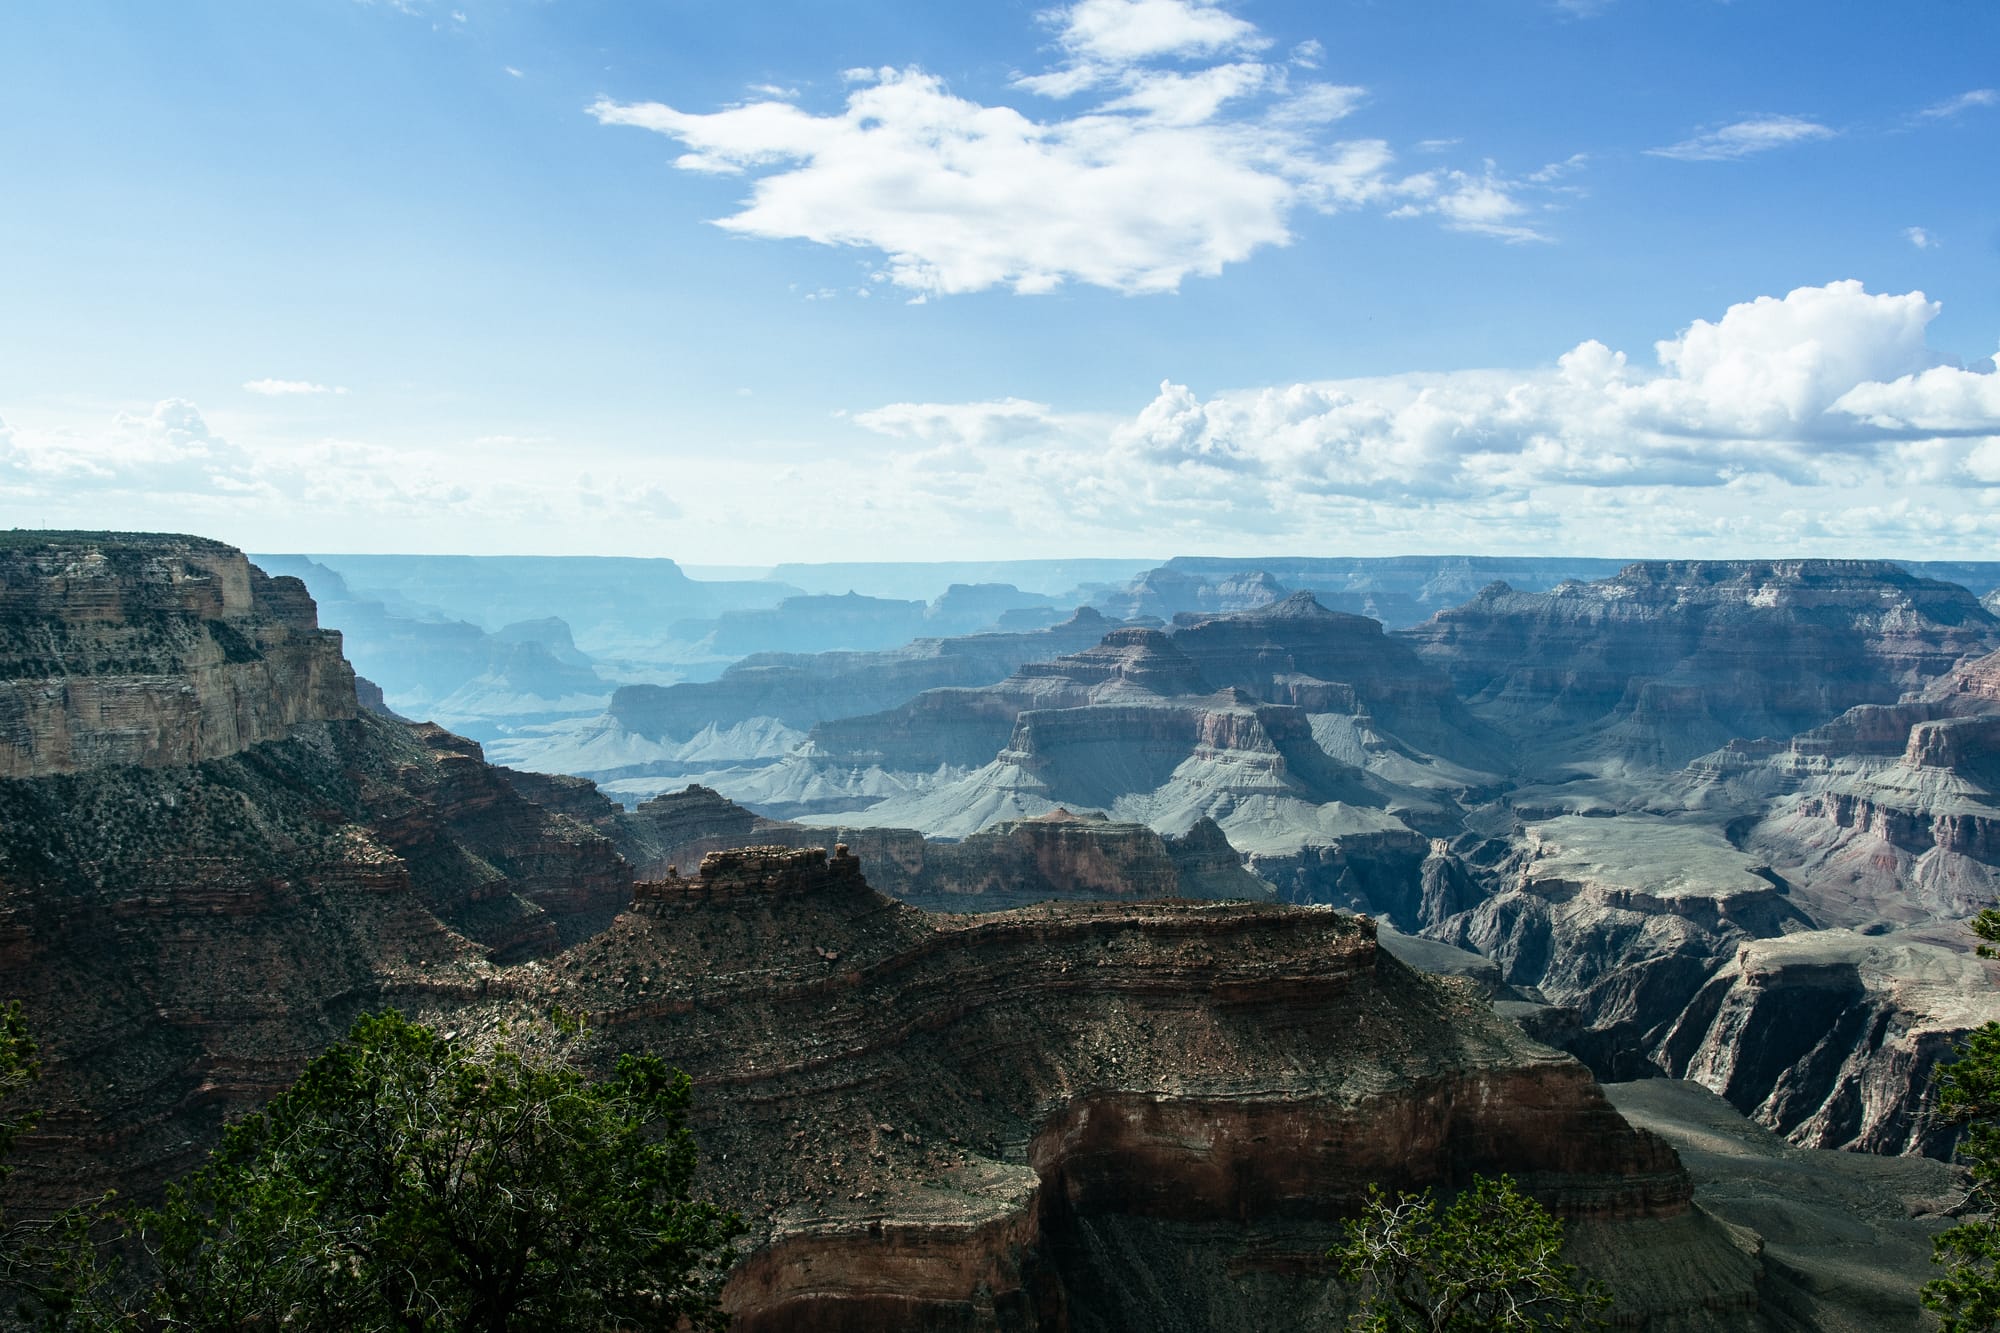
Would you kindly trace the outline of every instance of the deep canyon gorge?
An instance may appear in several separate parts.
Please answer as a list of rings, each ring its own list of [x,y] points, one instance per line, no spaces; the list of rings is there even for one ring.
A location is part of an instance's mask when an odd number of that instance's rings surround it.
[[[1025,618],[1021,597],[955,592],[959,629],[896,645],[746,654],[704,679],[620,683],[578,710],[519,707],[485,742],[395,713],[396,697],[498,698],[512,673],[596,689],[565,624],[531,599],[506,609],[531,630],[440,633],[348,588],[369,629],[411,647],[411,677],[356,681],[336,622],[295,579],[198,537],[13,532],[0,547],[0,969],[46,1046],[46,1121],[25,1143],[8,1201],[31,1214],[108,1187],[143,1196],[202,1158],[229,1118],[270,1098],[360,1013],[389,1006],[472,1031],[559,1006],[591,1015],[594,1052],[655,1051],[694,1076],[703,1186],[752,1223],[724,1296],[741,1329],[1257,1329],[1339,1322],[1342,1298],[1322,1255],[1370,1183],[1409,1188],[1507,1171],[1566,1219],[1580,1260],[1612,1281],[1621,1326],[1661,1329],[1919,1328],[1908,1272],[1872,1282],[1790,1249],[1773,1194],[1734,1200],[1724,1142],[1776,1179],[1804,1161],[1860,1163],[1844,1245],[1911,1253],[1951,1203],[1950,1132],[1927,1112],[1932,1068],[2000,1005],[1963,923],[1995,900],[2000,851],[2000,621],[1970,588],[1881,561],[1714,561],[1518,571],[1520,590],[1464,562],[1170,564]],[[855,607],[810,608],[820,635]],[[1676,1139],[1691,1122],[1740,1127]]]

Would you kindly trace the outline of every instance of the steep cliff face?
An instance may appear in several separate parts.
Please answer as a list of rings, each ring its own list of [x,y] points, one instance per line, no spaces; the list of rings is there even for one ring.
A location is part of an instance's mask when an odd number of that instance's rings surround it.
[[[235,754],[261,742],[283,739],[299,723],[351,718],[357,709],[353,672],[341,657],[339,634],[318,630],[313,604],[297,579],[269,579],[239,552],[218,543],[182,536],[29,533],[0,537],[0,777],[25,778],[138,765],[182,765]]]
[[[1208,689],[1237,688],[1262,701],[1297,705],[1311,712],[1364,711],[1382,730],[1423,751],[1477,765],[1504,767],[1495,736],[1465,710],[1445,673],[1419,658],[1407,643],[1385,635],[1378,621],[1325,609],[1308,593],[1298,593],[1267,606],[1229,616],[1183,616],[1177,619],[1172,645],[1193,661]]]
[[[817,771],[786,788],[783,774],[773,778],[762,771],[797,748],[810,728],[889,710],[926,691],[989,685],[1022,665],[1089,648],[1117,624],[1086,608],[1060,624],[1017,632],[919,639],[899,649],[801,654],[760,653],[733,664],[714,681],[620,687],[605,714],[542,734],[515,737],[495,747],[496,757],[513,766],[594,777],[630,804],[693,780],[731,785],[732,794],[760,790],[759,804],[787,813],[830,807],[827,783]],[[890,750],[889,764],[902,763],[902,751],[948,748],[952,718],[940,714],[898,738],[892,728],[864,727],[869,746]],[[853,783],[832,783],[832,791],[851,802]],[[839,749],[838,739],[828,739],[820,748]],[[993,748],[975,746],[981,761]]]
[[[1090,809],[1175,834],[1204,818],[1213,819],[1241,851],[1282,854],[1337,838],[1391,832],[1411,835],[1411,827],[1449,823],[1450,797],[1400,785],[1333,756],[1316,739],[1312,717],[1297,707],[1261,704],[1238,690],[1210,696],[1165,698],[1147,696],[1021,711],[1006,744],[985,766],[857,810],[805,817],[808,823],[878,823],[916,827],[934,836],[964,838],[998,821],[1036,818],[1058,808]]]
[[[50,1054],[42,1090],[53,1110],[30,1154],[45,1191],[146,1185],[205,1151],[224,1117],[258,1104],[362,1010],[393,1003],[457,1004],[475,997],[495,973],[489,962],[549,953],[607,922],[629,898],[630,871],[603,834],[521,800],[463,739],[369,715],[296,726],[291,737],[192,765],[127,767],[0,781],[0,974]]]
[[[1060,808],[1036,819],[997,823],[957,843],[930,844],[921,870],[896,890],[896,896],[932,911],[997,911],[1049,901],[1212,899],[1273,900],[1273,888],[1245,869],[1220,827],[1205,819],[1179,837],[1164,837],[1145,825],[1077,815]]]
[[[1673,768],[1735,738],[1788,737],[1863,703],[1890,703],[1965,659],[2000,645],[2000,622],[1962,588],[1913,577],[1894,564],[1862,561],[1748,561],[1740,562],[1644,562],[1598,583],[1567,583],[1545,593],[1521,593],[1497,583],[1471,602],[1404,633],[1421,658],[1447,672],[1480,717],[1513,735],[1533,763],[1556,765],[1594,758]]]
[[[36,1175],[51,1190],[148,1183],[198,1153],[224,1117],[268,1097],[359,1010],[411,994],[476,995],[487,961],[550,952],[605,925],[629,900],[630,871],[602,832],[523,800],[465,739],[357,709],[352,675],[295,579],[267,580],[230,548],[193,539],[98,536],[14,537],[0,553],[5,575],[6,688],[55,699],[8,752],[14,772],[0,780],[0,975],[50,1052],[45,1090],[54,1110],[32,1152],[58,1169]],[[115,696],[123,712],[93,706]]]
[[[1914,942],[1874,939],[1844,931],[1819,931],[1744,944],[1708,982],[1660,1041],[1660,1063],[1670,1074],[1699,1082],[1800,1146],[1886,1153],[1925,1152],[1942,1156],[1950,1146],[1953,1130],[1927,1114],[1932,1068],[1974,1027],[2000,1018],[1995,968],[1977,958]]]
[[[727,1297],[745,1329],[1160,1328],[1196,1309],[1227,1333],[1339,1318],[1317,1259],[1369,1182],[1408,1187],[1509,1170],[1615,1254],[1629,1327],[1760,1328],[1756,1260],[1688,1206],[1688,1184],[1667,1151],[1620,1121],[1580,1067],[1494,1019],[1480,993],[1419,978],[1377,951],[1370,924],[1329,910],[1240,903],[1051,904],[937,918],[876,894],[853,856],[817,846],[717,853],[690,874],[694,846],[767,828],[699,797],[631,820],[576,780],[499,772],[464,738],[352,709],[346,714],[289,721],[282,737],[182,763],[119,764],[0,780],[0,967],[46,1048],[50,1116],[10,1185],[32,1209],[110,1185],[143,1195],[213,1144],[225,1117],[265,1099],[360,1011],[390,1004],[471,1029],[557,1004],[594,1015],[599,1051],[654,1049],[696,1076],[706,1188],[746,1210],[758,1230]],[[1041,881],[1132,894],[1228,878],[1232,851],[1215,824],[1195,823],[1180,841],[1108,822],[1057,820],[993,832],[938,857],[966,898]],[[1301,705],[1258,700],[1237,686],[1194,708],[1187,737],[1204,763],[1241,757],[1247,782],[1374,779],[1333,759]],[[937,849],[895,830],[878,835],[884,874],[919,883]],[[1415,870],[1434,914],[1467,883],[1444,851],[1428,843]],[[1123,694],[1080,710],[1181,706],[1120,666],[1099,683]],[[245,704],[250,716],[287,716],[311,672]],[[679,871],[631,888],[631,858],[671,856]],[[1324,800],[1318,820],[1400,819]],[[1023,754],[1062,752],[1058,726]]]

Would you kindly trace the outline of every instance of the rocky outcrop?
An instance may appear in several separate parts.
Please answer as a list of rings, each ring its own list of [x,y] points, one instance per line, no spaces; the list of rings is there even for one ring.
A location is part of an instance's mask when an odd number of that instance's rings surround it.
[[[1038,817],[1058,808],[1089,809],[1172,833],[1184,832],[1202,818],[1214,819],[1240,851],[1285,854],[1342,837],[1411,830],[1411,826],[1448,823],[1448,798],[1396,784],[1329,754],[1315,735],[1312,717],[1298,707],[1262,704],[1236,690],[1211,696],[1167,698],[1133,695],[1064,707],[1033,708],[1018,713],[1006,745],[982,768],[858,809],[805,817],[809,823],[878,823],[919,828],[936,837],[965,837],[995,822]]]
[[[1537,998],[1577,1011],[1582,1024],[1566,1045],[1606,1078],[1643,1077],[1656,1069],[1656,1045],[1740,942],[1812,927],[1763,865],[1731,846],[1722,827],[1659,817],[1627,816],[1615,819],[1568,817],[1528,826],[1519,849],[1487,873],[1497,891],[1429,927],[1428,935],[1495,959],[1508,983]]]
[[[760,771],[796,748],[811,727],[880,713],[928,690],[992,684],[1024,664],[1088,648],[1116,625],[1092,611],[1082,610],[1061,624],[1025,631],[918,640],[900,649],[808,655],[758,654],[737,662],[712,681],[621,687],[602,716],[506,742],[495,753],[512,766],[594,777],[631,803],[689,781],[735,783],[734,792],[761,785],[772,790],[760,803],[786,814],[826,806],[827,796],[799,796],[798,787],[825,788],[814,774],[785,791],[782,775],[774,782]],[[892,730],[863,726],[868,746],[929,751],[949,742],[950,717],[926,720],[900,741]],[[820,743],[820,750],[839,750],[842,735],[837,729]],[[851,802],[853,783],[835,785]],[[972,763],[990,756],[993,746],[987,744]]]
[[[390,1004],[473,1031],[557,1006],[593,1016],[594,1054],[654,1050],[694,1075],[705,1190],[747,1211],[755,1234],[726,1297],[744,1329],[1155,1327],[1202,1309],[1224,1333],[1337,1318],[1318,1258],[1369,1185],[1460,1184],[1475,1172],[1510,1171],[1614,1258],[1628,1327],[1757,1328],[1756,1258],[1693,1210],[1672,1154],[1619,1120],[1581,1067],[1493,1018],[1478,990],[1421,979],[1378,951],[1371,923],[1330,910],[1251,903],[1074,902],[935,917],[882,896],[866,883],[866,844],[717,848],[633,887],[631,858],[768,828],[694,798],[637,822],[575,780],[500,772],[464,737],[358,712],[291,723],[284,736],[197,761],[0,779],[0,966],[45,1045],[50,1114],[11,1184],[31,1211],[110,1185],[143,1197],[214,1142],[225,1118],[266,1098],[360,1011]],[[1379,781],[1333,758],[1301,705],[1258,700],[1239,686],[1195,702],[1155,695],[1120,668],[1085,713],[1143,707],[1195,713],[1189,735],[1202,762],[1246,760],[1230,817],[1254,828],[1257,784]],[[1154,832],[1057,818],[961,845],[962,875],[1013,866],[975,894],[1017,892],[1031,878],[1135,895],[1168,886]],[[1229,871],[1229,842],[1193,818],[1187,839],[1158,842],[1178,890]],[[1480,866],[1426,842],[1411,873],[1438,911]],[[1300,800],[1327,838],[1335,821],[1402,823],[1388,808]],[[1055,754],[1090,728],[1032,722],[1023,760]]]
[[[17,533],[0,538],[0,777],[25,778],[135,766],[184,765],[235,754],[261,742],[283,739],[300,723],[350,718],[358,708],[353,673],[341,656],[339,634],[318,629],[313,604],[296,579],[269,579],[232,547],[183,536]]]
[[[1857,708],[1782,745],[1704,757],[1690,773],[1689,786],[1703,801],[1741,809],[1743,844],[1771,860],[1798,888],[1801,899],[1821,924],[1879,931],[1963,919],[2000,897],[2000,653],[1970,661],[1895,705]]]
[[[399,720],[409,720],[403,718],[388,706],[380,686],[362,676],[357,675],[355,679],[358,706],[368,711]]]
[[[715,852],[765,845],[833,850],[848,847],[874,886],[896,898],[935,912],[991,911],[1050,901],[1185,899],[1272,900],[1272,887],[1244,869],[1238,854],[1213,821],[1202,821],[1180,837],[1164,837],[1146,826],[1056,811],[1037,819],[997,824],[959,842],[931,842],[914,830],[876,827],[810,826],[763,818],[706,788],[694,787],[652,799],[617,821],[614,836],[643,879],[669,879]]]
[[[724,1294],[740,1329],[1165,1327],[1197,1307],[1223,1310],[1208,1327],[1228,1331],[1302,1322],[1327,1299],[1313,1258],[1371,1181],[1411,1187],[1503,1168],[1580,1224],[1627,1229],[1629,1261],[1645,1270],[1644,1240],[1675,1228],[1677,1264],[1696,1254],[1740,1310],[1699,1327],[1756,1327],[1754,1263],[1688,1210],[1686,1184],[1668,1153],[1623,1128],[1581,1071],[1488,1016],[1476,995],[1419,979],[1379,952],[1365,924],[1331,911],[1237,905],[1069,905],[963,917],[926,917],[859,886],[836,853],[720,853],[659,905],[518,980],[531,994],[589,1008],[603,1047],[653,1049],[693,1073],[708,1184],[751,1217],[754,1245]],[[1133,1298],[1130,1270],[1106,1246],[1151,1264],[1160,1227],[1179,1235],[1172,1281]],[[749,861],[770,878],[768,893],[743,892],[733,877]],[[1642,1299],[1624,1313],[1638,1326],[1667,1311]],[[1235,1279],[1246,1267],[1263,1275],[1247,1297]],[[1682,1277],[1673,1309],[1697,1304]]]
[[[2000,1019],[1999,971],[1975,957],[1916,942],[1877,939],[1830,929],[1744,943],[1692,1000],[1659,1043],[1659,1062],[1668,1073],[1702,1083],[1745,1113],[1802,1146],[1892,1154],[1918,1152],[1944,1157],[1953,1141],[1953,1128],[1926,1114],[1932,1067],[1974,1027]]]
[[[1483,901],[1486,895],[1442,839],[1431,839],[1404,827],[1356,833],[1324,843],[1309,843],[1291,852],[1256,852],[1246,859],[1250,869],[1276,887],[1281,902],[1326,904],[1375,916],[1410,933],[1439,925],[1448,918]]]
[[[1593,759],[1674,768],[1735,738],[1789,737],[1858,705],[1888,703],[2000,642],[2000,622],[1961,587],[1919,579],[1884,561],[1743,561],[1739,562],[1643,562],[1599,583],[1567,583],[1545,593],[1522,593],[1498,583],[1467,604],[1404,633],[1422,659],[1445,671],[1481,718],[1515,736],[1533,765],[1555,766]]]
[[[1298,593],[1264,607],[1229,616],[1179,616],[1172,644],[1194,664],[1208,689],[1239,688],[1258,700],[1299,706],[1309,712],[1363,712],[1378,728],[1421,751],[1475,765],[1504,766],[1493,736],[1459,703],[1449,677],[1419,658],[1404,641],[1387,636],[1376,620],[1328,610],[1309,593]]]
[[[0,782],[0,973],[49,1054],[42,1092],[53,1110],[28,1156],[40,1197],[105,1187],[140,1188],[186,1166],[212,1142],[223,1120],[263,1101],[363,1010],[394,1004],[456,1005],[474,1000],[506,961],[553,952],[606,924],[629,902],[631,873],[605,835],[521,799],[464,739],[363,713],[352,719],[297,724],[289,737],[193,765],[109,768]]]
[[[1349,836],[1417,830],[1423,838],[1455,828],[1455,800],[1498,779],[1410,743],[1389,727],[1392,721],[1466,761],[1489,758],[1483,728],[1452,699],[1447,681],[1366,619],[1334,614],[1302,595],[1234,616],[1185,619],[1170,633],[1142,628],[1119,629],[1085,652],[1025,666],[1005,681],[983,689],[932,691],[886,713],[821,726],[805,748],[756,781],[722,789],[748,804],[814,822],[914,826],[934,836],[964,837],[997,820],[1033,818],[1060,807],[1096,809],[1175,834],[1212,817],[1240,850],[1282,855]]]
[[[1131,901],[1207,899],[1273,900],[1272,887],[1243,868],[1237,853],[1214,821],[1203,820],[1179,837],[1164,837],[1145,825],[1077,815],[1060,809],[1034,819],[997,823],[959,842],[929,845],[920,871],[896,889],[897,896],[932,911],[995,911],[1049,901]]]

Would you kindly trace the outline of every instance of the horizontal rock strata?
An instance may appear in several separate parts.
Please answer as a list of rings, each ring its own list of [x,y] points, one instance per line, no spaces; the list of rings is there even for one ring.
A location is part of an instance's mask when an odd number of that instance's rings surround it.
[[[641,914],[516,978],[535,998],[589,1007],[603,1047],[657,1050],[695,1074],[708,1175],[721,1195],[743,1201],[757,1226],[756,1252],[732,1279],[727,1298],[742,1329],[1050,1327],[1049,1319],[1101,1320],[1081,1231],[1133,1220],[1198,1224],[1241,1256],[1309,1234],[1319,1250],[1373,1181],[1408,1186],[1465,1181],[1473,1171],[1509,1170],[1572,1217],[1628,1221],[1685,1217],[1687,1188],[1670,1155],[1617,1120],[1582,1069],[1492,1018],[1478,994],[1414,976],[1380,952],[1364,922],[1331,911],[1237,904],[1059,905],[964,917],[930,917],[875,894],[835,854],[756,849],[711,855],[691,882],[640,890]],[[1316,1274],[1249,1317],[1320,1299],[1325,1278]],[[1162,1309],[1126,1312],[1126,1328],[1177,1317]],[[765,897],[741,891],[751,870],[771,886]]]
[[[232,548],[197,538],[174,536],[28,533],[0,537],[0,777],[21,778],[126,766],[187,764],[234,754],[260,742],[281,739],[298,723],[352,717],[357,707],[353,673],[341,656],[339,634],[318,629],[312,602],[297,579],[269,579]]]

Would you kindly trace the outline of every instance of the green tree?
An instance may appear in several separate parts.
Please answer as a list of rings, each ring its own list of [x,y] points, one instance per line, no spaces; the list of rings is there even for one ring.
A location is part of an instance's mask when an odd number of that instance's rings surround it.
[[[1594,1281],[1579,1279],[1576,1267],[1561,1260],[1562,1224],[1531,1198],[1519,1192],[1510,1177],[1475,1177],[1471,1186],[1440,1207],[1429,1190],[1388,1196],[1372,1185],[1364,1216],[1347,1222],[1345,1243],[1328,1252],[1346,1281],[1359,1287],[1363,1304],[1351,1326],[1372,1333],[1494,1333],[1501,1330],[1562,1330],[1604,1327],[1596,1313],[1609,1304],[1609,1295]]]
[[[1970,1033],[1954,1060],[1940,1067],[1934,1079],[1937,1114],[1963,1131],[1956,1154],[1969,1170],[1970,1188],[1962,1209],[1967,1219],[1934,1237],[1933,1261],[1947,1271],[1923,1286],[1921,1303],[1939,1316],[1941,1333],[1969,1333],[2000,1328],[2000,1221],[1996,1221],[1996,1186],[2000,1186],[2000,1023],[1989,1023]],[[1982,958],[2000,956],[1990,942],[2000,942],[2000,913],[1988,908],[1973,921],[1971,930],[1986,942],[1976,949]]]
[[[18,1137],[34,1127],[38,1114],[16,1104],[20,1094],[40,1078],[36,1045],[30,1036],[21,1003],[17,999],[0,1006],[0,1185],[4,1185],[14,1168],[6,1159]],[[0,1213],[0,1285],[4,1285],[16,1268],[17,1237]]]
[[[621,1056],[611,1079],[596,1083],[547,1043],[507,1037],[481,1042],[438,1033],[391,1012],[359,1019],[347,1039],[311,1063],[295,1086],[229,1130],[208,1163],[134,1221],[157,1273],[137,1322],[155,1327],[321,1330],[538,1330],[724,1327],[716,1296],[731,1241],[744,1230],[736,1215],[690,1198],[696,1148],[684,1122],[690,1082],[655,1057]]]
[[[21,1003],[17,999],[0,1006],[0,1159],[10,1152],[16,1139],[36,1124],[38,1114],[11,1105],[22,1091],[39,1079],[40,1072],[36,1045],[30,1036]],[[4,1181],[13,1168],[0,1160],[0,1181]]]

